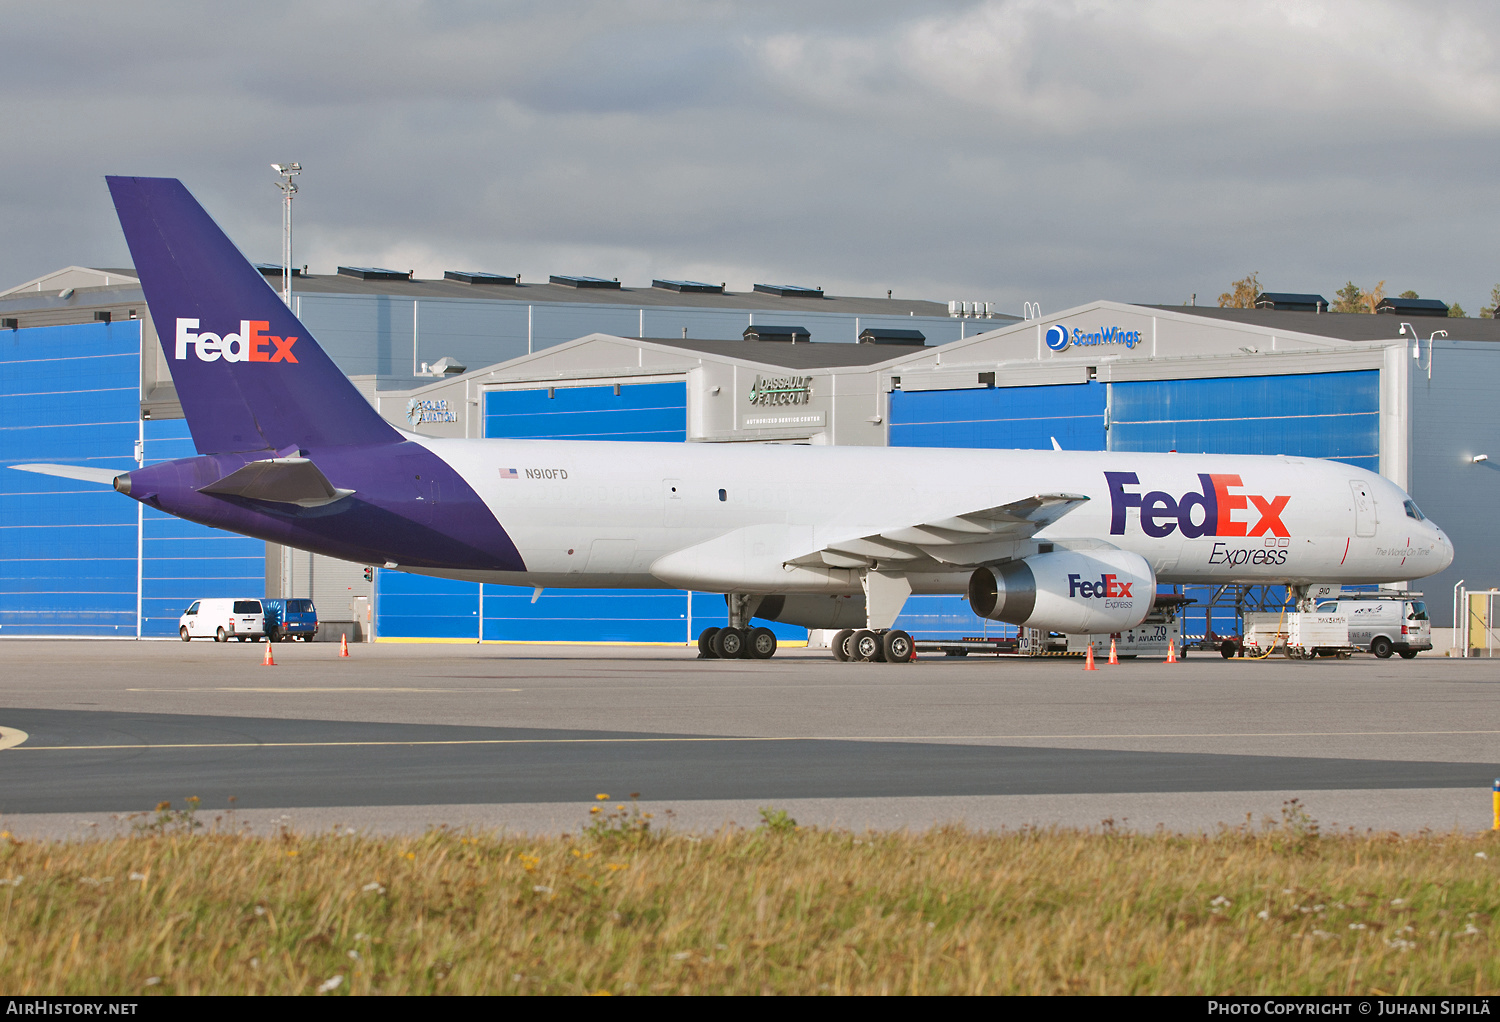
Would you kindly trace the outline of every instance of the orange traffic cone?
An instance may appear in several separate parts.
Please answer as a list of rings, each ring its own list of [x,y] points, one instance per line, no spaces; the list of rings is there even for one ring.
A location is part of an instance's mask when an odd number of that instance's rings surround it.
[[[1111,640],[1109,658],[1108,663],[1111,665],[1118,665],[1119,661],[1117,656],[1116,641],[1113,636]]]
[[[267,639],[263,662],[263,666],[276,666],[272,653],[271,644]]]
[[[1166,663],[1171,664],[1175,664],[1178,662],[1178,658],[1176,654],[1176,642],[1169,642]]]
[[[341,636],[341,648],[339,656],[342,657],[348,657],[349,653],[347,639],[347,633],[343,633]]]
[[[1095,671],[1097,668],[1094,661],[1092,642],[1086,648],[1086,658],[1085,671]]]

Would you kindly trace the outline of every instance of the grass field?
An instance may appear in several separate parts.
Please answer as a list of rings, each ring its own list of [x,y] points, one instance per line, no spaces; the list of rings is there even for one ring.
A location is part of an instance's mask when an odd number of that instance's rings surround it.
[[[1029,831],[984,835],[953,828],[918,834],[857,834],[797,829],[784,815],[768,811],[766,827],[699,836],[656,830],[625,806],[602,802],[594,827],[579,836],[539,839],[440,831],[405,840],[350,835],[245,837],[224,825],[198,829],[190,813],[163,809],[134,837],[74,843],[31,843],[0,835],[0,986],[8,993],[761,993],[1493,993],[1500,989],[1500,963],[1491,921],[1500,905],[1500,840],[1491,835],[1327,835],[1293,803],[1281,821],[1202,837],[1071,831]]]

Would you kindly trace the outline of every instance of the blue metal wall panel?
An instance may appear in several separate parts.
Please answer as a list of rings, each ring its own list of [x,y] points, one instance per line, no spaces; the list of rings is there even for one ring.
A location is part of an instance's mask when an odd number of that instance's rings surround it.
[[[485,437],[684,442],[686,438],[686,386],[684,381],[648,384],[622,385],[616,395],[614,386],[561,388],[535,390],[491,391],[485,395]]]
[[[627,337],[681,338],[683,332],[695,339],[739,339],[752,318],[763,324],[792,324],[807,327],[817,342],[854,342],[860,329],[875,326],[922,330],[931,345],[947,343],[998,324],[941,317],[863,316],[807,310],[786,311],[631,305],[629,291],[619,295],[620,302],[526,302],[526,287],[495,297],[517,296],[513,300],[421,299],[374,295],[297,294],[298,315],[337,365],[347,374],[391,373],[400,376],[413,372],[420,363],[451,355],[475,370],[598,332]]]
[[[136,505],[104,486],[0,468],[0,635],[134,636],[136,623]],[[124,471],[134,468],[134,445],[137,438],[140,324],[125,322],[0,331],[0,466],[31,462],[74,464]]]
[[[1093,382],[1087,384],[906,392],[897,390],[890,395],[890,446],[963,447],[1002,449],[1050,449],[1052,436],[1068,450],[1104,450],[1105,387]]]
[[[1379,371],[1354,372],[1183,380],[1142,381],[1111,384],[1109,445],[1111,450],[1132,451],[1239,454],[1275,454],[1332,459],[1379,471]]]
[[[145,507],[143,523],[142,608],[142,636],[165,637],[177,634],[179,617],[194,599],[223,597],[259,597],[265,595],[265,542],[190,522]],[[145,424],[145,463],[197,456],[185,420],[148,420]]]

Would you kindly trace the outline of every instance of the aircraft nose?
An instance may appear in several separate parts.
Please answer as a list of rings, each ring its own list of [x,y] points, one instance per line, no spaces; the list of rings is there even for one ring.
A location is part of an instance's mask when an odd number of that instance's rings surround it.
[[[1454,546],[1449,538],[1441,528],[1437,528],[1438,538],[1441,545],[1440,558],[1441,562],[1437,570],[1442,571],[1452,564],[1455,556]]]

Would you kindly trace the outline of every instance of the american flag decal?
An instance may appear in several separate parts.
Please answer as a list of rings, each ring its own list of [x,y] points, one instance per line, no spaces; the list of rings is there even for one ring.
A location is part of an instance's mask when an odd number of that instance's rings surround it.
[[[500,470],[500,476],[502,480],[515,480],[519,479],[517,469],[513,468],[504,468]]]

